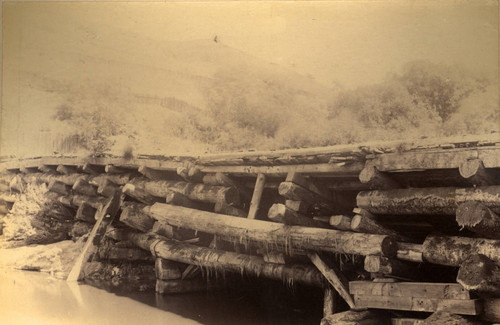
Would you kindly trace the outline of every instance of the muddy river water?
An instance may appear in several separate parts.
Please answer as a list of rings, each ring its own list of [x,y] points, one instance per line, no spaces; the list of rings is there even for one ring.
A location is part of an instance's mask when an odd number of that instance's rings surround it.
[[[21,271],[14,271],[0,268],[0,324],[145,324],[149,325],[162,324],[319,324],[321,313],[321,305],[320,292],[306,291],[314,294],[295,293],[291,295],[281,284],[265,284],[265,292],[252,290],[248,291],[234,290],[219,292],[174,295],[170,296],[160,296],[153,292],[113,293],[87,285],[79,284],[70,284],[62,280],[55,279],[44,273]]]

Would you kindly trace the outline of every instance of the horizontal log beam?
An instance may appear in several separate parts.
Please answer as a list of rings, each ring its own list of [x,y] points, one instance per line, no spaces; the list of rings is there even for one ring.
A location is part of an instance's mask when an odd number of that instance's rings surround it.
[[[436,283],[414,282],[394,282],[390,283],[366,281],[351,281],[349,284],[349,293],[355,295],[373,296],[410,297],[414,297],[431,298],[444,299],[465,300],[470,299],[470,293],[459,284],[453,283]]]

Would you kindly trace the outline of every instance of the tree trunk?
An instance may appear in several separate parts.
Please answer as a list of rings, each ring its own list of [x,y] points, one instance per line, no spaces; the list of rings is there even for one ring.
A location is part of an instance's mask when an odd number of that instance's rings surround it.
[[[500,295],[500,267],[487,257],[480,254],[473,254],[461,264],[457,277],[457,282],[461,284],[465,289],[485,293],[496,295]]]
[[[467,201],[467,202],[460,204],[456,212],[456,220],[459,226],[464,227],[484,238],[500,239],[500,217],[492,211],[489,208],[478,202],[472,201]]]
[[[155,219],[175,226],[202,231],[227,237],[231,237],[238,241],[243,240],[262,242],[292,249],[305,249],[322,250],[340,253],[366,255],[377,255],[394,256],[396,252],[396,243],[393,238],[387,236],[344,232],[335,230],[294,226],[286,226],[270,222],[238,218],[202,211],[156,203],[146,211]]]
[[[500,213],[500,186],[487,186],[489,187],[467,188],[444,187],[440,188],[417,188],[377,191],[368,191],[360,192],[357,197],[357,205],[362,208],[366,209],[375,214],[402,215],[416,215],[420,214],[447,215],[454,215],[457,209],[458,205],[467,201],[477,201],[490,209],[496,213]]]
[[[459,266],[472,254],[482,254],[491,259],[497,263],[500,263],[500,240],[460,237],[448,237],[428,236],[423,243],[423,256],[425,261],[436,264],[452,266]]]

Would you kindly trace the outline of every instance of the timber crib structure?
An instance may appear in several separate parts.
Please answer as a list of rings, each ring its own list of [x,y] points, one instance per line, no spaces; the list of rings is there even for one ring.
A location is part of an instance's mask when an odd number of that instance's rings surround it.
[[[200,281],[200,269],[212,269],[324,288],[324,317],[321,324],[419,324],[432,313],[439,311],[489,322],[500,322],[500,139],[498,133],[485,136],[351,145],[258,152],[244,152],[178,157],[139,156],[128,159],[120,157],[43,157],[2,162],[0,212],[6,214],[12,202],[8,194],[14,191],[22,192],[28,183],[48,184],[47,196],[72,210],[73,227],[84,227],[90,234],[82,252],[68,277],[69,281],[83,280],[90,260],[101,257],[129,260],[140,259],[154,261],[156,270],[156,291],[161,294],[177,293],[197,290],[208,285],[206,281]]]

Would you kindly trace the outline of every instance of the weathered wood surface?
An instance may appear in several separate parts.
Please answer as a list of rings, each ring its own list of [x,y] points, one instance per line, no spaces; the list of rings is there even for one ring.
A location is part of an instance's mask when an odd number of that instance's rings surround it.
[[[459,172],[462,177],[466,179],[473,184],[481,186],[492,185],[495,178],[493,172],[486,169],[482,161],[478,159],[471,159],[473,160],[468,160],[462,163],[459,168]]]
[[[468,201],[459,205],[456,212],[456,220],[459,226],[463,227],[477,234],[481,237],[496,239],[500,239],[500,217],[483,204],[476,201]]]
[[[335,313],[337,309],[337,305],[336,298],[338,294],[336,292],[331,286],[326,286],[324,289],[323,311],[323,317],[326,317]]]
[[[351,221],[351,230],[356,232],[376,234],[387,235],[399,238],[400,239],[403,237],[395,231],[387,228],[381,225],[372,219],[365,217],[361,215],[355,215]]]
[[[72,192],[71,186],[67,185],[64,183],[55,179],[54,179],[50,181],[48,185],[48,190],[62,195],[70,195]]]
[[[413,282],[404,282],[386,283],[367,281],[351,281],[349,284],[349,292],[354,295],[373,296],[409,297],[416,297],[441,299],[464,300],[470,299],[470,292],[460,285],[455,283],[435,283]]]
[[[248,215],[249,220],[250,219],[255,219],[258,211],[260,207],[260,204],[265,185],[266,180],[266,176],[261,173],[256,176],[257,177],[255,185],[254,190],[250,204]]]
[[[423,256],[422,249],[423,251],[423,246],[419,244],[407,243],[398,242],[397,245],[397,253],[396,257],[401,260],[409,261],[414,262],[423,262]]]
[[[417,297],[372,296],[355,295],[354,300],[357,307],[401,310],[411,311],[432,312],[441,311],[465,315],[479,315],[482,311],[482,307],[479,300],[472,299],[468,300],[441,299]]]
[[[119,185],[115,184],[110,179],[106,178],[107,179],[103,179],[101,183],[99,184],[97,189],[97,193],[106,197],[108,197],[112,195],[115,191],[119,190]]]
[[[154,256],[178,262],[197,265],[216,269],[223,268],[228,271],[246,274],[280,280],[291,283],[296,282],[316,286],[321,286],[323,282],[321,274],[315,269],[311,267],[303,265],[295,265],[289,266],[267,263],[260,257],[213,249],[165,240],[160,240],[148,235],[129,231],[126,238],[142,249],[150,250]]]
[[[82,271],[85,265],[91,256],[96,253],[100,241],[104,235],[107,227],[111,222],[120,209],[121,201],[121,193],[117,191],[114,195],[107,199],[106,204],[98,211],[97,220],[82,251],[76,261],[67,278],[68,283],[81,280],[83,275]]]
[[[97,209],[93,207],[89,204],[85,202],[84,202],[78,207],[77,212],[75,218],[77,220],[79,220],[87,222],[93,224],[97,221],[95,218]]]
[[[180,269],[180,263],[160,258],[156,258],[155,263],[156,278],[162,280],[173,280],[180,279],[182,275]]]
[[[481,254],[491,259],[497,263],[500,263],[500,240],[496,240],[477,238],[460,237],[452,236],[446,237],[432,236],[428,236],[425,240],[422,247],[423,257],[425,261],[436,264],[452,266],[459,266],[472,254]]]
[[[97,189],[86,180],[83,178],[78,178],[80,179],[76,180],[72,187],[72,190],[78,193],[89,196],[98,196]]]
[[[372,273],[395,276],[409,279],[413,279],[416,275],[417,271],[414,264],[401,261],[380,256],[372,256],[366,256],[364,262],[364,267],[365,271]]]
[[[492,294],[498,296],[500,295],[500,266],[493,262],[492,260],[485,256],[480,254],[473,254],[466,259],[461,265],[457,277],[457,282],[459,283],[468,290]]]
[[[150,231],[153,227],[155,220],[143,211],[146,205],[138,203],[126,202],[122,208],[122,211],[120,215],[119,220],[125,224],[130,227],[141,231],[146,232]]]
[[[233,206],[226,204],[228,203],[222,202],[217,202],[214,207],[214,212],[221,214],[229,215],[244,218],[246,218],[248,213],[243,210]]]
[[[171,179],[172,176],[170,171],[162,170],[157,170],[144,166],[140,166],[137,171],[145,177],[152,180],[166,180]]]
[[[148,193],[143,189],[133,184],[128,183],[123,186],[122,191],[124,194],[138,201],[139,202],[150,205],[156,202],[159,202],[164,201],[159,197],[153,196]]]
[[[268,212],[268,218],[272,221],[285,224],[286,225],[294,225],[307,227],[328,228],[328,225],[322,222],[314,220],[315,219],[300,214],[288,208],[282,204],[277,203],[272,205]]]
[[[500,298],[486,298],[484,299],[483,300],[483,312],[481,316],[481,319],[495,323],[499,323],[500,321]]]
[[[369,186],[373,189],[389,189],[401,187],[397,182],[384,172],[380,172],[377,168],[370,163],[367,163],[364,169],[360,172],[359,177],[360,182]]]
[[[57,172],[61,174],[68,175],[76,173],[78,173],[78,170],[76,166],[66,165],[64,165],[60,164],[56,169]]]
[[[238,218],[223,215],[164,204],[156,203],[146,212],[157,220],[174,226],[187,228],[202,231],[219,235],[232,237],[238,240],[247,240],[279,245],[291,249],[305,249],[322,250],[341,253],[367,255],[377,255],[394,256],[396,252],[396,243],[393,238],[387,236],[345,232],[334,230],[295,226],[286,226],[271,222]]]
[[[313,264],[314,264],[332,286],[351,308],[355,308],[355,305],[353,299],[349,293],[348,288],[348,282],[340,276],[343,275],[331,266],[327,265],[317,253],[307,254]]]
[[[418,188],[376,191],[364,191],[359,193],[357,197],[357,203],[358,207],[363,208],[375,214],[410,215],[426,214],[445,215],[454,215],[459,205],[468,201],[475,201],[484,205],[496,213],[500,213],[500,186],[487,186],[489,187],[466,188],[445,187],[439,188]]]

